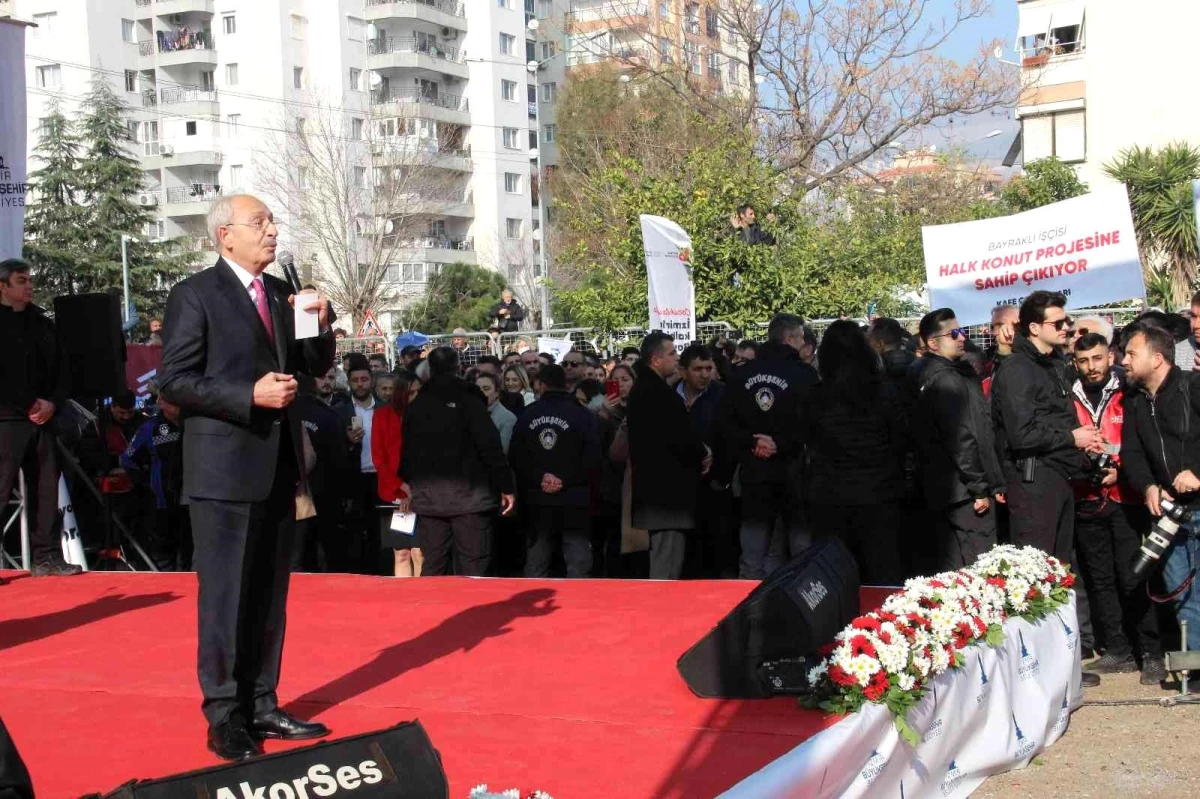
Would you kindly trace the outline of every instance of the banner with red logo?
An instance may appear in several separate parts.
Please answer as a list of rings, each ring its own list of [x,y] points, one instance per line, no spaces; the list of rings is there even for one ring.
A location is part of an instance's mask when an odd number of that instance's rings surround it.
[[[126,377],[127,387],[134,392],[139,408],[149,396],[149,382],[155,381],[162,354],[162,347],[158,345],[126,345]]]
[[[677,351],[681,351],[696,338],[695,315],[695,296],[691,268],[691,238],[678,224],[667,218],[649,215],[640,215],[648,284],[649,329],[662,331],[674,337]]]

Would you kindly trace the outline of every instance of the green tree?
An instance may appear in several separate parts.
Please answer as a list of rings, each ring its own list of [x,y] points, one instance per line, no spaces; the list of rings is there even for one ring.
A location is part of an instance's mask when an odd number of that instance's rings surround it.
[[[460,326],[472,331],[484,330],[489,324],[488,310],[499,298],[507,283],[503,276],[489,269],[463,263],[447,264],[428,280],[425,293],[408,315],[408,328],[429,333],[447,332]]]
[[[39,140],[33,150],[34,156],[41,166],[29,176],[33,199],[26,213],[24,256],[36,270],[39,302],[44,303],[55,295],[74,293],[73,277],[88,266],[79,257],[86,249],[85,239],[81,236],[83,217],[78,171],[81,145],[70,122],[62,113],[57,99],[52,99],[48,105],[49,113],[38,130]]]
[[[1001,191],[1001,201],[1011,213],[1021,212],[1082,195],[1088,192],[1088,186],[1080,180],[1074,168],[1054,157],[1035,160],[1023,166],[1023,173],[1009,181]]]
[[[1195,270],[1199,258],[1191,181],[1200,177],[1200,150],[1184,142],[1174,142],[1158,150],[1136,147],[1121,151],[1115,160],[1105,165],[1104,170],[1108,176],[1125,184],[1128,189],[1133,220],[1148,286],[1163,286],[1168,279],[1171,287],[1169,299],[1172,306],[1185,305],[1196,280]]]

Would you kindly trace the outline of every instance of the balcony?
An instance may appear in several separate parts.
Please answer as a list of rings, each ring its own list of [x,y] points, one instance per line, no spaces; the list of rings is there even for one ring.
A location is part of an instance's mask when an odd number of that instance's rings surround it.
[[[157,31],[158,66],[166,67],[190,64],[210,65],[215,66],[217,62],[217,57],[211,36],[202,31],[185,33],[177,32]]]
[[[215,13],[215,0],[155,0],[153,12],[156,16],[164,16],[194,12],[211,16]]]
[[[594,33],[625,28],[645,32],[649,30],[650,20],[648,2],[625,2],[621,0],[605,0],[607,1],[590,7],[576,7],[568,13],[565,26],[568,33]]]
[[[368,67],[375,71],[392,68],[424,69],[466,79],[469,75],[468,67],[465,63],[465,51],[420,39],[408,37],[387,37],[370,41],[368,47]]]
[[[399,2],[391,0],[367,0],[366,18],[368,22],[378,22],[386,20],[420,20],[439,26],[465,31],[466,27],[465,4],[454,0],[436,0],[436,2],[416,2],[412,0],[403,0]]]
[[[179,168],[197,166],[220,166],[223,161],[222,154],[211,140],[191,142],[188,139],[201,137],[189,137],[182,139],[176,139],[169,142],[147,142],[143,143],[144,153],[142,160],[142,169],[149,170]]]
[[[157,90],[149,89],[142,91],[142,104],[145,109],[163,105],[171,114],[187,117],[215,117],[219,111],[216,89],[209,90],[191,87],[177,87]]]
[[[135,0],[135,19],[146,19],[151,18],[154,14],[152,7],[152,0]]]
[[[470,151],[445,147],[439,148],[433,139],[422,139],[410,136],[377,139],[372,143],[372,156],[377,166],[385,166],[430,167],[465,172],[471,172],[472,164]]]
[[[436,191],[414,192],[408,195],[397,195],[397,202],[407,205],[406,212],[410,214],[421,214],[467,218],[474,218],[473,192],[469,189],[451,189]]]
[[[392,260],[399,261],[431,264],[462,263],[477,264],[477,258],[474,248],[473,238],[458,239],[431,237],[396,241],[397,251]]]
[[[371,103],[376,115],[383,116],[419,117],[449,123],[464,125],[470,125],[469,107],[467,99],[459,95],[449,94],[428,95],[415,87],[373,92],[371,96]]]
[[[222,195],[221,186],[212,184],[194,183],[186,186],[175,187],[159,190],[163,195],[163,201],[160,208],[160,213],[167,217],[178,217],[201,216],[207,214],[213,200]]]

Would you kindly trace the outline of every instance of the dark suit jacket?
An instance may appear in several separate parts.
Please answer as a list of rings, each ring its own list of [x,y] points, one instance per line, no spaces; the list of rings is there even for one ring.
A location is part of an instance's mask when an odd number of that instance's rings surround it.
[[[282,412],[252,406],[254,383],[269,371],[293,374],[302,384],[329,369],[334,359],[334,342],[332,331],[298,342],[295,337],[293,314],[286,298],[292,293],[285,282],[267,274],[262,275],[273,320],[276,346],[272,347],[248,292],[230,266],[220,258],[215,265],[178,283],[169,294],[163,334],[164,346],[159,372],[161,395],[183,409],[183,441],[184,497],[255,503],[267,499],[274,481],[283,424],[287,424],[296,465],[303,463],[300,410],[294,403]],[[302,481],[304,470],[296,467]]]

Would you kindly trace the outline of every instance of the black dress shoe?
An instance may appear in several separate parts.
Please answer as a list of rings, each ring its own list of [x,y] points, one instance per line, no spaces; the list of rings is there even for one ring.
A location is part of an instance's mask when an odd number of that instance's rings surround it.
[[[325,737],[331,733],[325,725],[318,723],[301,721],[287,714],[281,710],[277,709],[270,712],[256,716],[249,725],[249,731],[251,735],[259,739],[268,738],[294,740],[301,740]]]
[[[208,733],[208,749],[224,760],[238,761],[262,754],[261,746],[248,732],[243,722],[239,720],[231,720],[214,727],[210,727]]]
[[[1098,687],[1101,683],[1101,678],[1095,673],[1084,671],[1086,672],[1082,672],[1081,682],[1081,686],[1085,688]]]

